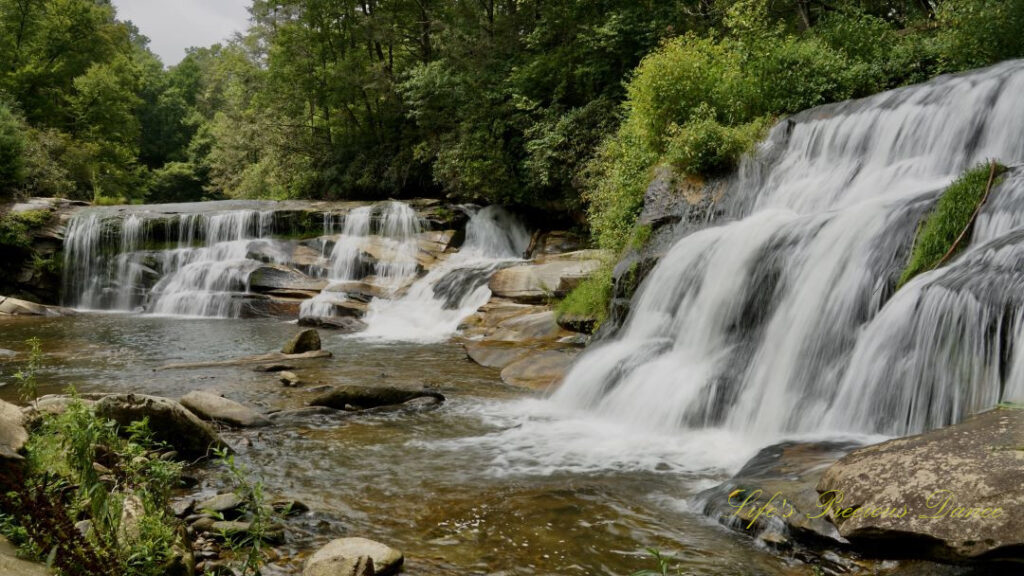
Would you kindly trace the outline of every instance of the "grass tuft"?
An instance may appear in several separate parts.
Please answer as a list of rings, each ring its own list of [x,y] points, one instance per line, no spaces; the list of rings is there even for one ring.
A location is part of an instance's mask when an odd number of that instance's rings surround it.
[[[944,191],[932,212],[928,215],[918,230],[911,256],[901,276],[897,288],[901,287],[918,274],[932,269],[937,266],[953,246],[959,236],[972,222],[972,217],[984,196],[991,169],[989,163],[983,163],[968,169]],[[971,236],[969,230],[957,248],[957,253],[964,247]],[[996,164],[996,172],[997,176],[1006,170],[1004,166]]]

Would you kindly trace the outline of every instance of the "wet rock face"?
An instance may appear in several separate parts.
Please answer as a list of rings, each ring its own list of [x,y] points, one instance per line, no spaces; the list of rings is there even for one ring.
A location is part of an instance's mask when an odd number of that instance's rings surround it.
[[[1007,559],[1024,561],[1024,409],[999,408],[973,417],[959,424],[916,436],[892,440],[854,451],[827,469],[816,487],[822,502],[828,506],[828,518],[838,526],[840,534],[853,543],[906,556],[918,556],[956,562]]]

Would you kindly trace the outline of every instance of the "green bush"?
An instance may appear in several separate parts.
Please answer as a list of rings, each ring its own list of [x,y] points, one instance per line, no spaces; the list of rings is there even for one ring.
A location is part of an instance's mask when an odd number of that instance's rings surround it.
[[[45,226],[51,218],[51,213],[46,210],[33,210],[24,212],[0,214],[0,246],[19,248],[27,248],[31,246],[33,232]]]
[[[607,313],[613,290],[613,263],[609,262],[585,280],[556,305],[556,312],[559,316],[570,315],[592,318],[596,319],[595,330],[607,317]]]
[[[716,119],[714,111],[707,104],[701,104],[693,114],[690,120],[682,126],[674,125],[669,130],[667,149],[664,157],[679,173],[686,174],[712,175],[728,171],[734,168],[742,155],[752,149],[765,134],[770,124],[770,119],[766,117],[736,126],[724,126]]]
[[[116,423],[97,416],[92,408],[74,398],[63,414],[44,416],[42,422],[33,430],[26,447],[28,470],[24,483],[16,492],[6,495],[0,500],[6,520],[0,525],[5,533],[15,538],[23,553],[44,559],[62,574],[157,576],[165,573],[178,537],[178,522],[168,510],[171,491],[180,485],[181,465],[160,456],[164,446],[154,441],[145,420],[120,429]],[[138,521],[131,526],[123,524],[122,513],[126,506],[140,506]],[[92,526],[88,534],[81,534],[74,524],[80,519],[88,519]]]
[[[899,280],[898,287],[901,287],[916,275],[936,267],[960,235],[971,223],[971,219],[984,195],[991,169],[988,163],[973,167],[965,172],[945,190],[934,208],[919,227],[910,259]],[[958,247],[958,251],[966,245],[970,237],[970,229]],[[996,166],[997,175],[1006,169],[1000,165]]]
[[[947,71],[957,71],[965,69],[986,66],[1002,60],[1024,56],[1024,36],[1021,32],[1024,27],[1024,0],[945,0],[938,5],[936,16],[940,26],[938,40],[943,68]]]

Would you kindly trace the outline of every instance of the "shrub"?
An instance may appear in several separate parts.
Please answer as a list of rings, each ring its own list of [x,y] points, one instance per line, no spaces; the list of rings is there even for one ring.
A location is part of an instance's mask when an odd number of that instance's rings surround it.
[[[613,263],[609,261],[606,265],[596,271],[582,282],[560,302],[556,306],[556,312],[559,316],[570,315],[596,318],[595,329],[607,318],[607,313],[613,290]]]
[[[963,248],[970,236],[969,224],[984,195],[991,169],[988,163],[973,167],[965,172],[943,192],[935,207],[919,227],[910,259],[899,280],[898,287],[901,287],[916,275],[934,268],[951,249],[962,232],[968,231],[956,251]],[[1000,165],[996,165],[997,175],[1006,169]]]
[[[51,213],[46,210],[33,210],[24,212],[0,214],[0,247],[11,247],[25,249],[31,246],[33,232],[45,226],[51,218]]]
[[[1020,34],[1024,26],[1024,0],[945,0],[938,5],[936,17],[940,25],[939,43],[942,65],[947,72],[989,65],[999,61],[1024,55],[1024,35]]]
[[[771,121],[766,117],[757,119],[747,123],[735,126],[722,125],[715,117],[714,110],[702,103],[683,126],[674,125],[670,128],[665,160],[683,174],[694,174],[709,175],[725,172],[734,168],[743,154],[751,150],[767,131]]]
[[[178,536],[178,522],[168,510],[170,494],[180,483],[181,465],[161,456],[166,447],[154,441],[145,420],[122,429],[114,422],[97,416],[92,408],[74,398],[63,414],[44,416],[41,424],[34,429],[26,446],[28,473],[18,492],[0,497],[0,506],[5,516],[0,528],[16,540],[24,554],[45,560],[64,574],[155,576],[164,574]],[[138,506],[139,519],[130,526],[122,523],[122,511],[128,506]],[[84,536],[75,525],[75,521],[89,519],[92,528]]]

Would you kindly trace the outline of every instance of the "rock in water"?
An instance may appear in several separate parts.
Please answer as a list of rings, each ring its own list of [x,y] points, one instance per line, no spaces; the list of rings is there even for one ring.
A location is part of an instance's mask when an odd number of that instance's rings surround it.
[[[179,403],[203,419],[219,422],[238,427],[258,427],[270,425],[269,419],[246,406],[215,394],[204,391],[193,391],[181,398]]]
[[[1024,409],[999,408],[970,418],[959,424],[916,436],[892,440],[853,451],[826,470],[817,487],[822,502],[841,535],[856,545],[866,544],[875,552],[889,549],[903,556],[910,555],[956,562],[979,560],[1024,559]]]
[[[355,570],[360,562],[353,562],[365,557],[372,561],[370,574],[378,576],[386,576],[397,573],[404,561],[404,557],[402,553],[383,544],[368,539],[355,537],[337,539],[330,542],[309,558],[303,572],[303,576],[332,576],[351,573],[343,571],[331,571],[331,568]],[[364,568],[364,572],[354,571],[350,574],[361,574],[366,573]]]
[[[185,458],[194,459],[210,456],[213,449],[228,447],[212,429],[194,414],[177,402],[166,398],[135,394],[112,394],[104,397],[95,404],[97,415],[116,421],[121,427],[129,425],[133,422],[148,418],[149,428],[155,438],[172,446]]]
[[[281,351],[285,354],[299,354],[321,350],[321,341],[318,332],[314,329],[307,329],[302,331],[285,344]]]
[[[445,397],[437,392],[422,390],[410,390],[388,387],[358,386],[340,386],[319,396],[311,402],[311,406],[323,406],[338,409],[344,409],[348,406],[362,409],[401,404],[417,398],[432,398],[440,402],[444,401]]]

